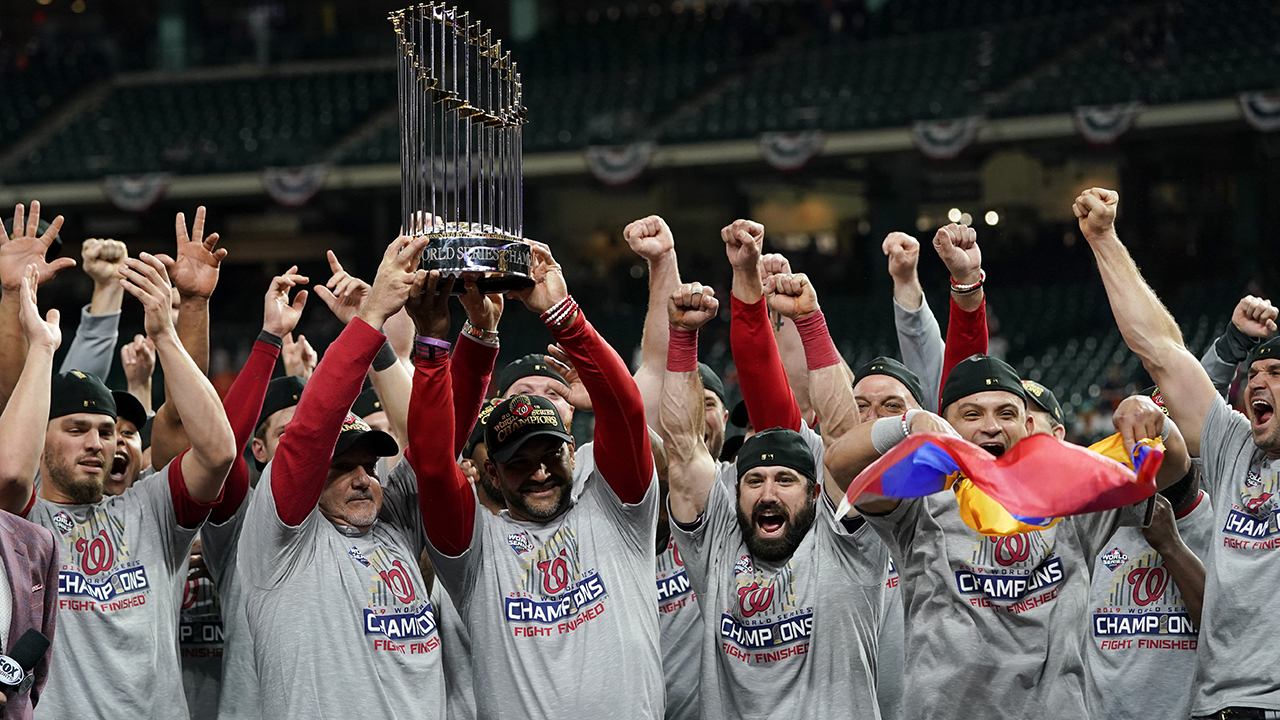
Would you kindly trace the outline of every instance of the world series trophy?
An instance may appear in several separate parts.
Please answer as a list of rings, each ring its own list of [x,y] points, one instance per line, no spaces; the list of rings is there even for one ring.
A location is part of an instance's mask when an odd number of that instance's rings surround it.
[[[519,73],[507,50],[466,13],[442,4],[426,3],[396,11],[390,14],[398,42],[398,88],[402,193],[402,226],[408,235],[429,237],[419,267],[475,282],[483,293],[499,292],[530,286],[531,249],[523,240],[522,126],[526,123]],[[462,282],[454,290],[462,293]]]

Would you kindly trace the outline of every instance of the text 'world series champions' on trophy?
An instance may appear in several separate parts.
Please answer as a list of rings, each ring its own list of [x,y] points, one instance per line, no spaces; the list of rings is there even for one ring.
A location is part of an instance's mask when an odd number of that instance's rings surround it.
[[[482,292],[498,292],[530,285],[530,249],[523,239],[522,126],[526,123],[519,75],[508,51],[465,12],[439,4],[421,4],[391,13],[398,44],[398,85],[402,187],[402,225],[408,235],[430,237],[420,267],[476,281]]]

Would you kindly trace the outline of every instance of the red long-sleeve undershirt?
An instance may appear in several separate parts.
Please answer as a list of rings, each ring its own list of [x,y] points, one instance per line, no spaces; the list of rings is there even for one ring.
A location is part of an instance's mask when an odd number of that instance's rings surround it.
[[[453,393],[454,382],[445,383],[441,377],[450,371],[450,361],[443,356],[434,359],[416,358],[409,416],[409,459],[418,478],[420,508],[428,536],[438,551],[456,557],[469,547],[474,528],[475,496],[455,461],[458,436],[466,438],[461,429],[471,425],[446,427],[429,419],[463,414]],[[599,472],[620,499],[628,505],[641,502],[653,477],[653,463],[640,393],[618,353],[603,340],[579,310],[576,320],[566,329],[552,333],[572,361],[591,398],[596,417],[594,458]],[[482,397],[474,402],[477,415]]]
[[[571,359],[590,397],[595,415],[594,458],[598,470],[622,502],[632,504],[640,502],[648,490],[654,468],[642,397],[626,365],[618,354],[598,333],[580,310],[573,323],[563,330],[553,331],[553,336]]]
[[[443,352],[433,360],[416,355],[408,419],[409,448],[406,455],[417,477],[419,506],[427,536],[437,550],[449,556],[459,556],[469,547],[474,528],[476,498],[456,461],[455,437],[468,435],[446,419],[455,417],[453,381],[445,382],[443,377],[450,372],[450,360]]]
[[[950,303],[950,310],[945,344],[944,361],[941,386],[944,386],[951,371],[958,363],[975,354],[985,354],[988,349],[988,331],[985,310],[985,298],[974,311],[963,311],[952,296]]]
[[[387,338],[361,319],[355,317],[329,347],[304,388],[293,419],[281,439],[273,459],[270,481],[277,514],[286,525],[295,526],[301,523],[316,506],[324,487],[342,423],[362,388],[365,376],[374,358]]]
[[[731,295],[731,350],[738,373],[740,387],[752,427],[757,431],[778,427],[799,431],[801,426],[801,412],[789,385],[768,317],[768,311],[765,298],[750,305]]]
[[[473,340],[460,333],[454,347],[450,373],[452,389],[455,436],[453,448],[455,457],[462,452],[470,433],[476,422],[488,390],[499,349]]]
[[[212,510],[209,521],[214,524],[223,524],[234,516],[247,494],[249,486],[249,473],[243,454],[254,433],[276,362],[280,353],[280,348],[270,343],[257,340],[244,366],[236,377],[223,400],[224,409],[234,433],[237,450],[236,458],[225,482],[222,499]]]

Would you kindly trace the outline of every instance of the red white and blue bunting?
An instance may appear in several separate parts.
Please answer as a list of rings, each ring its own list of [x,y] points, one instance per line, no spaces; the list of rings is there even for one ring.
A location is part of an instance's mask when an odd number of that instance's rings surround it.
[[[1265,91],[1240,93],[1238,99],[1244,119],[1255,129],[1266,133],[1280,129],[1280,91],[1271,90]]]
[[[655,148],[655,142],[640,142],[622,146],[590,146],[585,149],[585,157],[588,168],[592,175],[605,184],[612,186],[624,185],[639,177],[648,166]]]
[[[780,170],[789,172],[801,169],[820,153],[826,138],[826,134],[819,129],[795,132],[767,132],[760,135],[759,144],[762,155],[769,165]]]
[[[1131,102],[1111,105],[1081,106],[1075,109],[1072,116],[1074,124],[1083,137],[1092,145],[1104,145],[1111,144],[1130,129],[1143,108],[1141,102]]]
[[[261,180],[265,193],[282,206],[292,208],[300,207],[306,204],[324,185],[329,169],[325,163],[293,168],[265,168]]]
[[[106,176],[103,180],[103,191],[109,201],[120,210],[138,213],[148,210],[165,195],[172,179],[172,175],[168,173],[151,173],[142,175],[124,175]]]
[[[912,124],[912,135],[917,148],[928,158],[938,160],[954,159],[974,140],[983,121],[980,115],[949,120],[919,121]]]

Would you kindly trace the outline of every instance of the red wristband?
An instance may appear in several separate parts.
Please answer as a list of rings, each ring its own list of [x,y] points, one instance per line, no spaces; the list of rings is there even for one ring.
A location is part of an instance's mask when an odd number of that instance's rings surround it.
[[[693,372],[698,370],[697,358],[698,344],[698,330],[685,330],[671,327],[669,332],[670,336],[667,357],[666,369],[670,372]]]
[[[818,310],[810,315],[794,321],[803,345],[808,369],[812,371],[838,364],[841,359],[828,330],[822,311]]]

